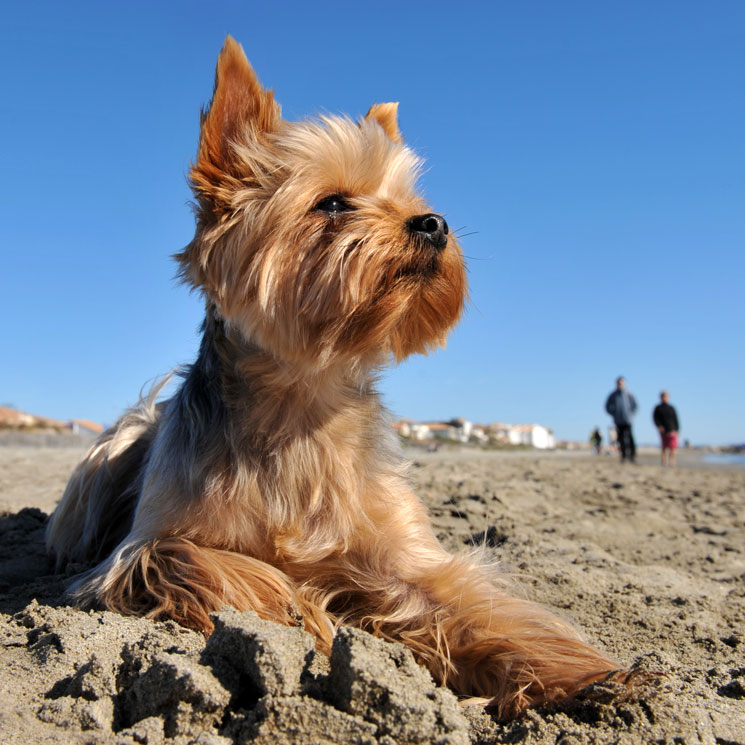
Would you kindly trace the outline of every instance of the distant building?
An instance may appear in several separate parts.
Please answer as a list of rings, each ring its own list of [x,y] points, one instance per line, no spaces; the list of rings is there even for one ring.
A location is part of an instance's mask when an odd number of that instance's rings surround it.
[[[34,427],[36,423],[36,419],[33,415],[14,409],[10,407],[0,406],[0,428],[9,429],[22,429]]]
[[[514,445],[525,445],[539,449],[551,449],[555,448],[556,444],[554,436],[551,430],[541,425],[533,424],[527,424],[525,425],[515,425],[510,428],[508,435],[508,441]]]
[[[489,442],[500,445],[510,444],[510,432],[512,425],[501,422],[494,422],[486,427],[486,432]]]
[[[27,413],[10,407],[0,406],[0,429],[28,431],[54,431],[61,432],[64,428],[64,423],[57,420]]]
[[[471,422],[461,417],[455,418],[446,423],[451,429],[451,439],[464,443],[466,443],[470,441],[473,426]]]
[[[447,422],[416,422],[409,419],[401,420],[393,424],[394,429],[402,436],[417,441],[425,441],[437,439],[463,443],[495,444],[532,447],[538,449],[552,449],[557,446],[552,430],[537,424],[515,425],[499,422],[488,425],[475,424],[459,416]]]
[[[473,424],[471,431],[471,440],[479,443],[484,444],[488,443],[489,439],[487,432],[487,428],[483,425]]]
[[[414,422],[410,426],[410,435],[413,440],[421,441],[430,439],[431,433],[427,424]]]
[[[411,425],[414,424],[413,420],[407,419],[403,419],[392,423],[393,428],[401,437],[407,438],[411,437]]]
[[[430,422],[426,423],[423,423],[429,433],[429,438],[434,438],[443,440],[458,441],[459,437],[456,427],[448,423],[440,422]]]
[[[68,422],[64,427],[72,432],[72,434],[81,435],[91,435],[96,436],[102,433],[104,430],[103,426],[97,423],[88,420],[74,419]]]

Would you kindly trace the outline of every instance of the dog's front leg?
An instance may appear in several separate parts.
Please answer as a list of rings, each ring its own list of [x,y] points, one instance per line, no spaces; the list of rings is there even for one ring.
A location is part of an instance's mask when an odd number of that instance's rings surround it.
[[[437,566],[427,568],[412,582],[432,603],[418,622],[414,618],[402,629],[401,639],[411,645],[436,677],[462,696],[482,698],[499,718],[511,718],[529,706],[563,700],[595,681],[606,678],[619,668],[618,664],[585,642],[573,627],[537,604],[510,593],[508,584],[493,570],[476,562],[470,556],[444,558]],[[619,681],[625,679],[626,673],[618,672]]]
[[[317,570],[316,582],[326,572],[335,592],[325,605],[336,611],[341,621],[361,626],[379,636],[405,643],[440,683],[448,685],[461,696],[481,699],[500,718],[511,718],[529,706],[563,700],[593,682],[607,677],[620,666],[582,640],[574,628],[545,609],[510,592],[510,582],[494,568],[467,555],[452,556],[446,553],[435,539],[423,509],[413,495],[401,494],[397,502],[388,504],[378,532],[367,534],[351,553]],[[627,674],[618,673],[619,681]]]

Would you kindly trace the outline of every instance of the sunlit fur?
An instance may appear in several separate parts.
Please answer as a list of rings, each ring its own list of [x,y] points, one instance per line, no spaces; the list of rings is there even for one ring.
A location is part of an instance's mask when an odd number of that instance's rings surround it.
[[[415,189],[419,161],[400,139],[395,104],[376,104],[360,122],[334,117],[299,123],[284,122],[272,94],[261,87],[238,44],[229,38],[219,58],[213,102],[203,116],[198,156],[190,174],[198,211],[195,239],[177,256],[182,276],[204,295],[206,311],[201,351],[171,399],[155,404],[157,389],[101,437],[76,470],[50,523],[47,542],[59,561],[96,563],[72,588],[78,601],[132,614],[171,618],[208,632],[213,628],[208,614],[227,604],[285,624],[302,625],[316,636],[319,649],[328,652],[337,625],[348,622],[406,644],[437,679],[464,697],[480,697],[502,718],[512,717],[529,705],[560,700],[617,669],[616,664],[582,641],[572,628],[535,604],[510,594],[506,580],[472,556],[449,556],[436,541],[424,508],[408,486],[394,434],[374,388],[375,376],[385,362],[439,346],[461,314],[467,288],[462,256],[452,234],[439,252],[406,227],[411,217],[431,212]],[[351,209],[331,215],[315,206],[331,194],[342,194]]]

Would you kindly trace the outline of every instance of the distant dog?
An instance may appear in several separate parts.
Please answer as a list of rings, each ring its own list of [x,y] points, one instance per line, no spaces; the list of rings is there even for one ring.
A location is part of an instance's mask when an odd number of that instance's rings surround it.
[[[505,580],[469,556],[450,556],[437,542],[424,509],[407,484],[392,429],[374,388],[376,372],[392,357],[398,360],[440,345],[461,314],[467,287],[462,254],[443,217],[431,211],[415,190],[419,160],[402,142],[397,123],[397,104],[375,104],[360,122],[334,117],[299,123],[284,122],[272,93],[261,87],[240,46],[229,37],[219,57],[212,103],[202,119],[198,156],[189,176],[198,203],[195,239],[177,256],[183,278],[203,293],[207,309],[200,352],[173,398],[156,405],[154,394],[128,413],[93,446],[74,473],[48,527],[48,544],[59,562],[98,562],[73,587],[77,601],[127,613],[170,618],[209,633],[210,613],[226,605],[253,610],[266,619],[307,628],[327,652],[339,624],[354,624],[386,639],[404,642],[437,679],[462,696],[483,698],[497,716],[508,719],[530,705],[561,700],[616,670],[618,665],[582,641],[576,631],[539,606],[508,594]]]

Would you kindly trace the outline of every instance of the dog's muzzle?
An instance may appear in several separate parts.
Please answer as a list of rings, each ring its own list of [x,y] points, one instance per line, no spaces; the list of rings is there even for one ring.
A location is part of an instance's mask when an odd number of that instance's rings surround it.
[[[437,214],[431,213],[420,215],[410,218],[407,222],[407,228],[411,233],[436,250],[441,251],[447,244],[448,227],[447,223],[443,217]]]

